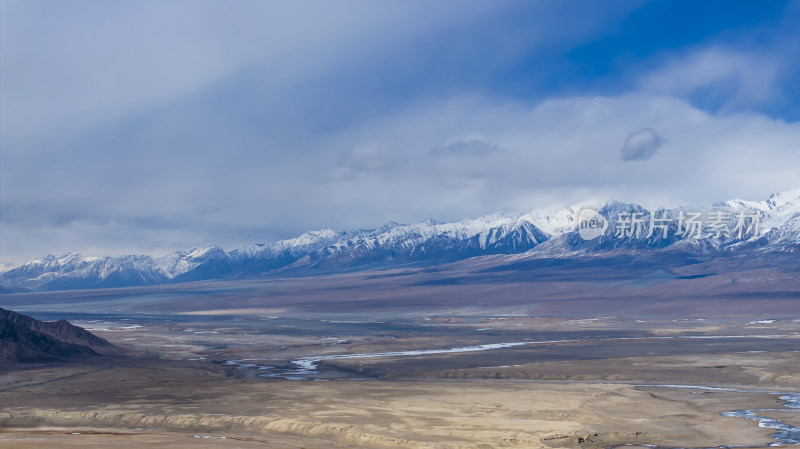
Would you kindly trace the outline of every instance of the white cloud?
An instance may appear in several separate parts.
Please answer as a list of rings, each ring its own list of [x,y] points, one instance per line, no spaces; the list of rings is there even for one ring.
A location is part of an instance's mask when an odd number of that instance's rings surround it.
[[[363,174],[382,171],[390,168],[393,164],[393,156],[375,143],[367,143],[356,147],[342,156],[339,164],[334,167],[330,172],[327,180],[335,182],[351,180]]]
[[[434,148],[429,153],[434,156],[449,156],[462,158],[465,157],[474,157],[481,158],[486,157],[500,150],[497,146],[479,139],[458,140],[446,145]]]
[[[298,2],[243,1],[234,6],[206,0],[114,3],[87,0],[67,3],[4,2],[0,29],[3,60],[0,72],[3,88],[3,138],[13,149],[41,138],[73,138],[88,131],[113,125],[115,121],[152,111],[256,72],[264,91],[250,93],[267,97],[310,83],[314,78],[361,59],[384,45],[395,45],[436,32],[448,23],[469,22],[491,9],[491,5],[480,2],[460,2],[456,9],[452,4],[426,5],[426,14],[419,14],[419,5],[409,2],[374,2],[355,0],[345,4],[320,1]]]
[[[780,58],[768,52],[754,50],[746,51],[739,51],[719,46],[712,46],[695,49],[686,53],[670,55],[659,67],[639,80],[638,89],[652,94],[676,96],[681,98],[700,97],[700,101],[708,101],[725,110],[739,109],[758,106],[770,101],[777,93],[775,82],[781,65]]]
[[[552,191],[597,192],[623,200],[639,201],[652,206],[654,201],[672,204],[709,202],[732,197],[761,198],[772,192],[794,187],[800,177],[800,124],[790,124],[753,113],[718,116],[702,111],[679,99],[641,94],[630,94],[617,97],[579,97],[547,101],[534,106],[498,101],[481,97],[464,97],[413,108],[362,127],[345,131],[336,138],[339,142],[353,139],[353,147],[362,139],[379,143],[397,157],[391,172],[383,173],[380,182],[360,178],[336,187],[340,196],[353,197],[355,204],[372,204],[381,217],[407,220],[413,217],[451,218],[475,215],[498,209],[525,209],[539,206],[535,198],[548,198]],[[630,136],[630,129],[642,129],[650,125],[670,137],[670,151],[659,155],[659,164],[631,165],[619,157],[619,142]],[[416,163],[433,146],[450,136],[478,133],[504,150],[482,158],[450,158],[425,164]],[[658,135],[647,130],[639,136],[649,137],[639,156],[654,149]],[[583,199],[566,194],[564,202]],[[455,201],[451,195],[462,197],[464,201]],[[383,197],[389,197],[393,200],[384,204]]]
[[[127,252],[140,244],[138,252],[187,247],[211,241],[228,247],[294,235],[304,230],[323,228],[347,229],[377,226],[389,220],[412,222],[428,218],[447,220],[473,217],[503,209],[527,210],[558,204],[566,205],[597,196],[639,202],[649,207],[708,202],[730,198],[763,199],[775,191],[796,187],[800,172],[800,126],[752,113],[713,116],[675,97],[629,94],[616,97],[587,96],[550,100],[534,105],[479,96],[463,96],[418,104],[368,122],[358,122],[335,133],[306,140],[302,157],[266,152],[264,164],[229,152],[227,161],[219,160],[213,169],[203,162],[204,154],[194,154],[185,162],[191,170],[176,170],[171,166],[150,166],[148,179],[103,184],[102,192],[92,192],[93,184],[74,183],[49,193],[47,215],[24,213],[5,214],[3,231],[4,251],[33,257],[47,253],[106,248],[94,255]],[[651,126],[670,139],[670,151],[659,153],[658,164],[631,164],[619,158],[620,144],[632,130]],[[472,134],[502,149],[477,157],[431,157],[430,149]],[[21,192],[13,201],[34,206],[40,203],[40,192]],[[73,170],[73,176],[97,176],[92,164]],[[25,183],[20,174],[8,173],[6,183]],[[60,167],[43,168],[43,180]]]
[[[519,102],[508,97],[515,88],[501,89],[506,75],[536,64],[536,51],[565,52],[609,30],[640,2],[580,5],[594,10],[576,16],[570,2],[374,2],[370,1],[293,3],[243,0],[238,8],[212,1],[131,2],[7,0],[1,4],[0,133],[2,140],[0,250],[5,258],[28,258],[52,252],[91,251],[95,255],[163,251],[212,242],[228,247],[295,235],[307,229],[374,227],[389,220],[458,219],[505,209],[525,209],[577,202],[591,196],[613,197],[653,205],[711,201],[736,197],[757,199],[796,185],[800,175],[800,125],[775,120],[751,111],[782,92],[776,84],[790,44],[780,54],[715,45],[667,55],[657,69],[633,80],[629,92],[602,97],[560,92],[558,98],[536,91]],[[629,164],[619,158],[620,145],[633,130],[651,127],[669,139],[669,150],[658,153],[658,164]],[[714,104],[723,114],[698,107],[703,100]]]

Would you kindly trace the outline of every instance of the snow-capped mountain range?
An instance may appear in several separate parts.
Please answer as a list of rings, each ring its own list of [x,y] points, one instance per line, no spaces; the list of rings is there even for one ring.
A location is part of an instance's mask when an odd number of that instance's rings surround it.
[[[431,220],[409,225],[391,222],[377,229],[338,232],[328,229],[307,232],[295,238],[264,244],[259,243],[228,251],[213,244],[174,253],[162,258],[139,255],[116,257],[86,257],[76,254],[43,257],[0,273],[0,287],[6,291],[25,290],[55,290],[134,286],[214,279],[231,279],[257,276],[276,271],[301,273],[309,269],[316,273],[348,269],[363,269],[411,264],[435,264],[494,254],[523,254],[532,257],[579,257],[592,254],[614,252],[663,251],[721,255],[754,251],[762,253],[779,252],[800,254],[800,188],[775,194],[762,201],[733,200],[716,203],[709,207],[648,210],[634,204],[610,202],[594,210],[607,220],[605,232],[589,241],[579,231],[581,212],[587,205],[578,205],[554,211],[536,211],[528,213],[506,212],[449,223],[442,223]],[[689,224],[692,217],[701,222],[699,232],[692,235]]]

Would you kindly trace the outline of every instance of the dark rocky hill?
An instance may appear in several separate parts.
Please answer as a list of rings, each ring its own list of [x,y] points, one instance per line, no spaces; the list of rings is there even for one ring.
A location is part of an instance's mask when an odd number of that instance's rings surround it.
[[[112,346],[109,342],[87,331],[64,320],[52,322],[43,322],[22,314],[0,308],[0,361],[23,362],[35,362],[63,360],[69,357],[98,355],[92,347],[98,348]]]

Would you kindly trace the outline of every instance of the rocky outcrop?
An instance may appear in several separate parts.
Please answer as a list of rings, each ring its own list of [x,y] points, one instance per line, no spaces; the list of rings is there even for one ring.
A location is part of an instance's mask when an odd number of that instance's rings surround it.
[[[43,333],[34,331],[11,321],[0,319],[0,361],[23,362],[40,362],[61,360],[68,357],[84,355],[97,355],[97,353],[87,346],[77,345],[60,341]]]
[[[64,320],[52,322],[45,322],[11,311],[0,309],[0,361],[19,362],[42,362],[57,361],[79,356],[94,356],[99,355],[91,347],[107,347],[112,345],[107,341],[94,335],[82,328],[75,326]]]
[[[554,448],[576,448],[598,449],[611,446],[641,444],[649,443],[660,438],[659,435],[646,432],[602,432],[590,435],[580,436],[559,434],[544,438],[540,441],[545,445]]]
[[[0,320],[6,320],[26,328],[52,337],[59,341],[78,345],[94,347],[100,347],[111,346],[111,343],[78,326],[73,325],[66,320],[50,321],[43,321],[37,320],[29,316],[12,311],[0,308]]]

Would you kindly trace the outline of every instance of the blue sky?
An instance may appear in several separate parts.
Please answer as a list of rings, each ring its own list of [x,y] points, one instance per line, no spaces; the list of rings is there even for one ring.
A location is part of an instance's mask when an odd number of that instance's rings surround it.
[[[127,1],[0,1],[0,263],[17,263],[49,253],[80,252],[87,255],[161,254],[210,242],[229,247],[291,237],[310,229],[375,228],[388,221],[455,220],[508,209],[525,211],[608,197],[652,206],[710,202],[730,198],[760,199],[800,185],[800,1],[747,2],[713,1],[461,1],[411,2]]]

